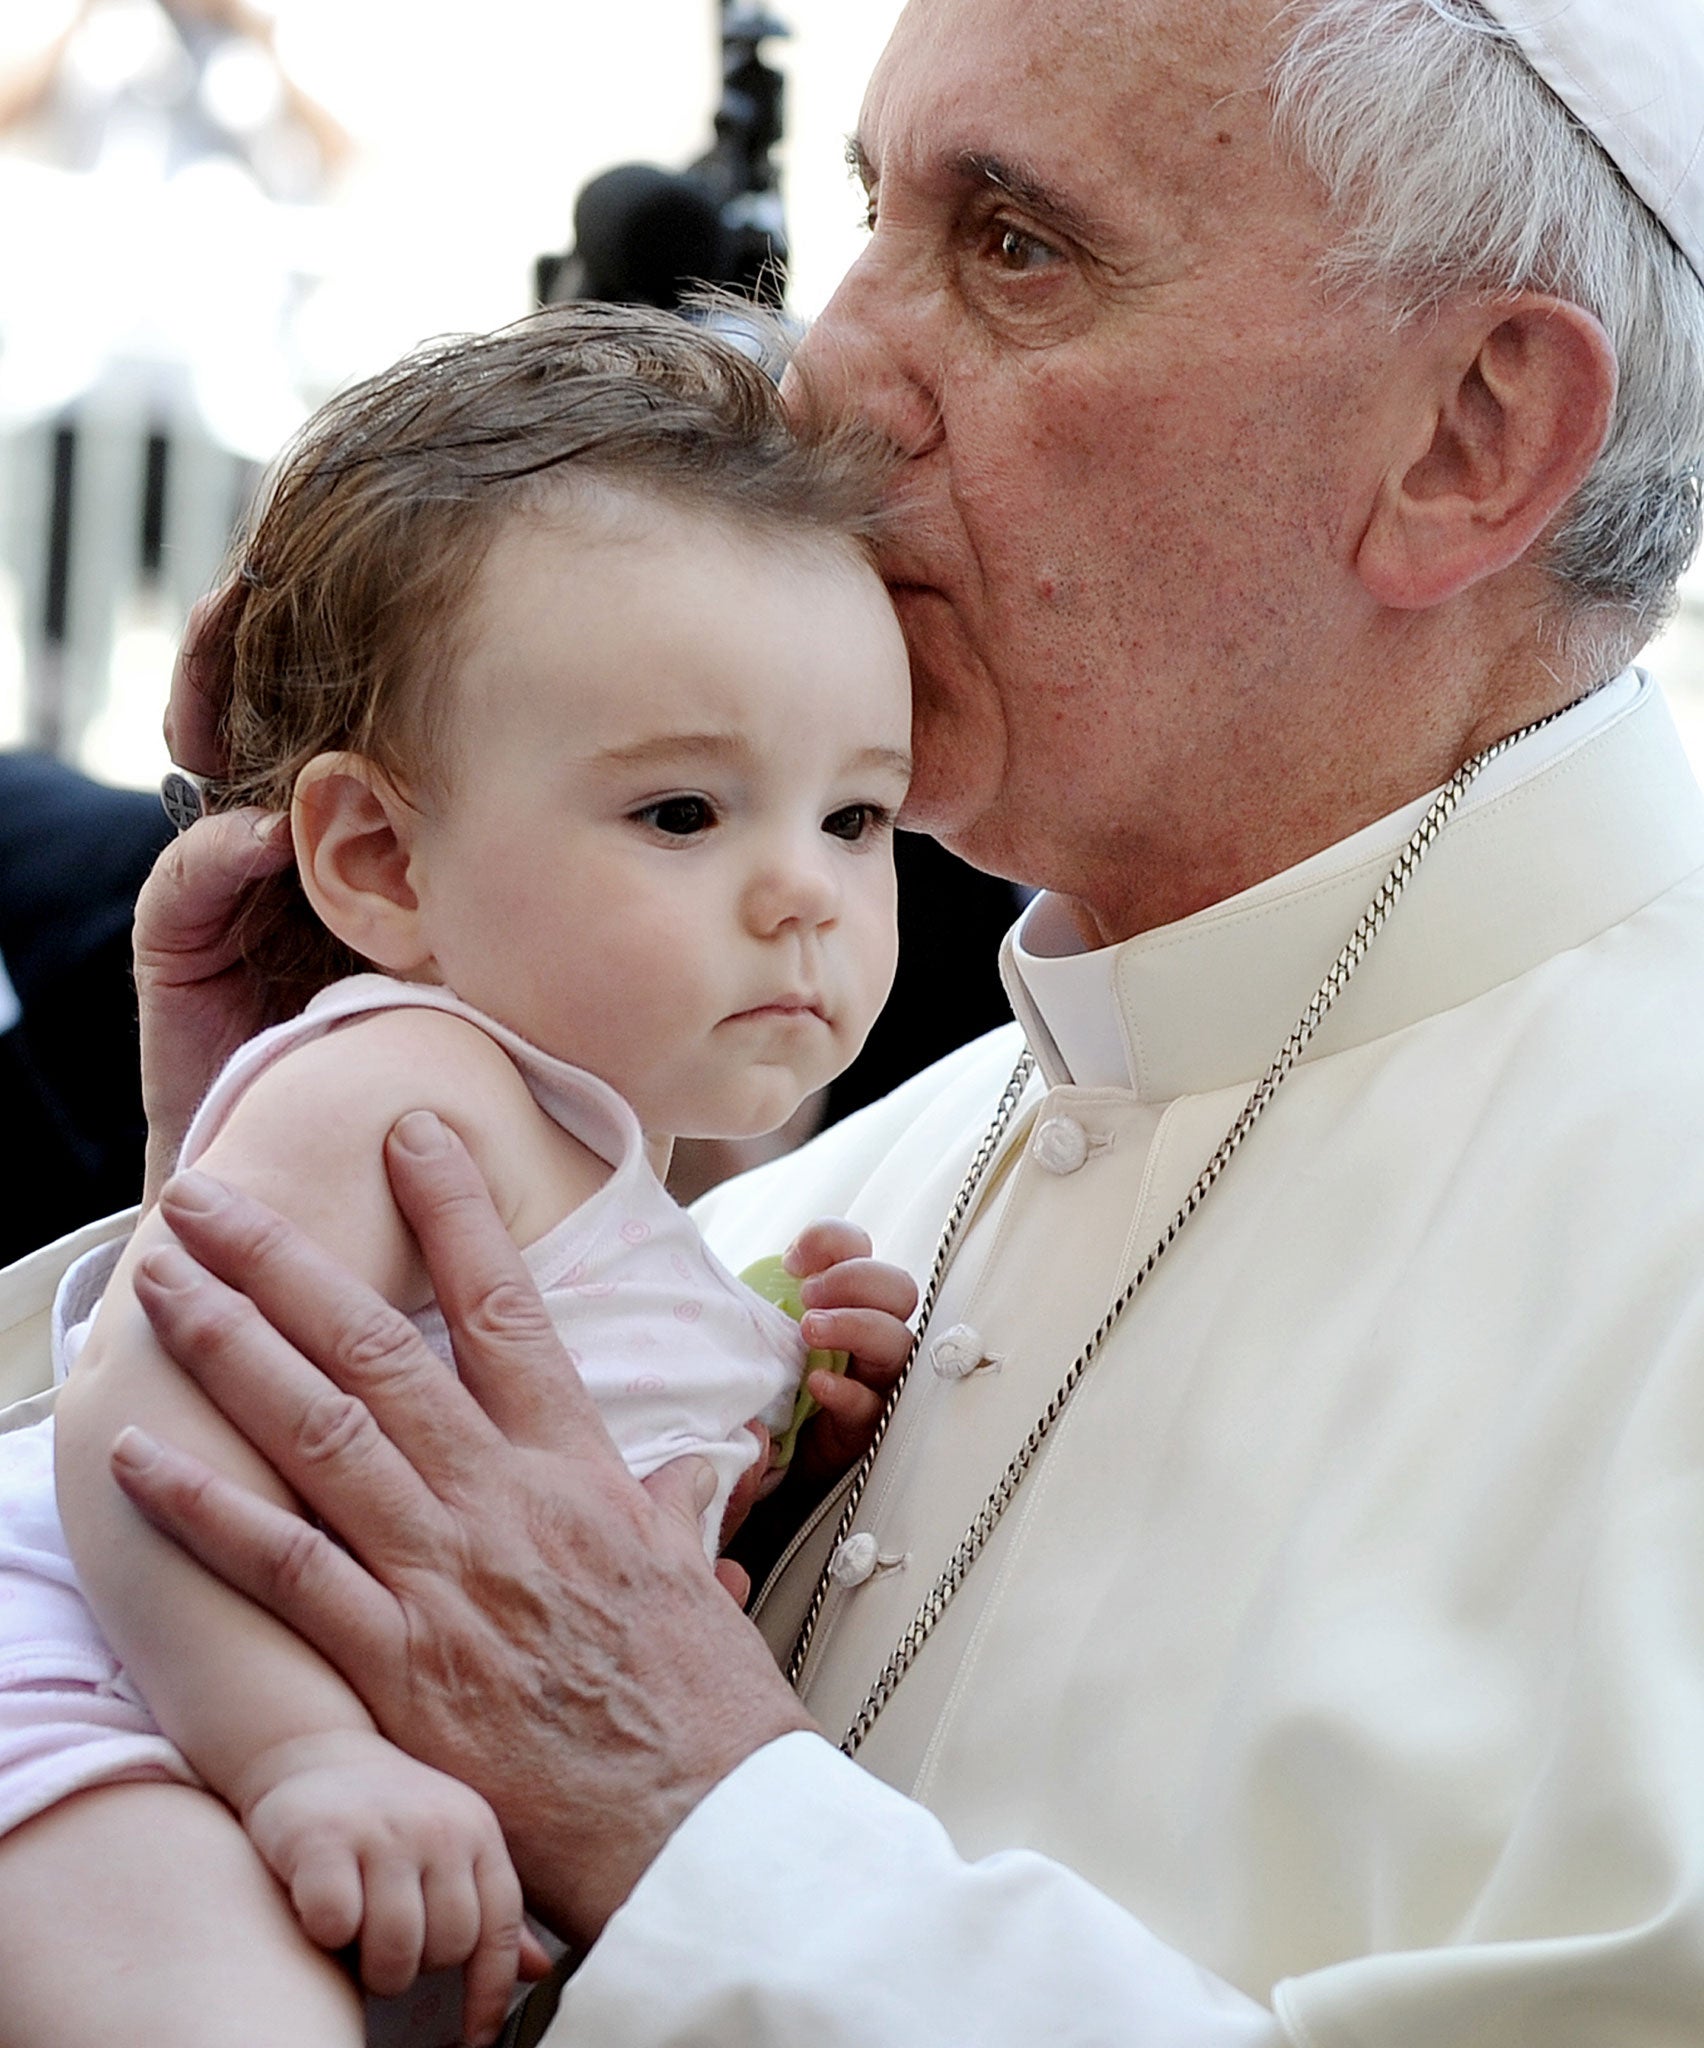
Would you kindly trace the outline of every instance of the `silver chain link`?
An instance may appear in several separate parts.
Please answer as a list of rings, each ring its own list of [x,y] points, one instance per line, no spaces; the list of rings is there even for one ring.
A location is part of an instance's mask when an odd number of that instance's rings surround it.
[[[1389,918],[1410,879],[1458,807],[1464,792],[1490,762],[1564,713],[1565,706],[1492,744],[1464,764],[1436,796],[1285,1041],[1147,1257],[1111,1305],[983,1504],[870,1688],[839,1747],[849,1756],[856,1753],[990,1539],[1092,1362],[1136,1295],[1201,1205],[1303,1053]],[[879,1417],[873,1440],[856,1469],[827,1556],[786,1668],[790,1683],[799,1685],[831,1585],[830,1566],[852,1527],[871,1472],[924,1339],[946,1269],[982,1182],[1016,1111],[1036,1063],[1026,1050],[1017,1065],[945,1223],[919,1313],[917,1336]]]

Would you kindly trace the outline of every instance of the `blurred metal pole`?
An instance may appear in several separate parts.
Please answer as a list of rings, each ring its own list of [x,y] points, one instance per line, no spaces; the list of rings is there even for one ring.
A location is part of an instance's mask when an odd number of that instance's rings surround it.
[[[750,0],[719,0],[718,14],[722,61],[721,97],[714,117],[715,140],[707,154],[689,167],[717,197],[731,241],[730,282],[764,303],[779,307],[785,294],[788,249],[775,150],[784,129],[784,80],[779,70],[765,60],[762,47],[768,39],[791,35],[785,22]]]

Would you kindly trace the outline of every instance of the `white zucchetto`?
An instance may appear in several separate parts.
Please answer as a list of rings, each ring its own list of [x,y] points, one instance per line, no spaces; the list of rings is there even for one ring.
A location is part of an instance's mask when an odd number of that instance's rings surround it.
[[[1655,213],[1700,277],[1704,279],[1704,0],[1481,0],[1487,11],[1513,35],[1530,64],[1605,149],[1635,191]]]

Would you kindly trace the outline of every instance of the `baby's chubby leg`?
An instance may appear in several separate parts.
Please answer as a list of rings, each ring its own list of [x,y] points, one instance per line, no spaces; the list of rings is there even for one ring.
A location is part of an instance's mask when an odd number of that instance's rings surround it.
[[[0,1840],[0,2048],[112,2048],[113,2043],[164,2048],[360,2048],[364,2035],[362,2000],[343,1969],[305,1937],[285,1896],[230,1811],[211,1794],[180,1785],[135,1781],[78,1793]]]

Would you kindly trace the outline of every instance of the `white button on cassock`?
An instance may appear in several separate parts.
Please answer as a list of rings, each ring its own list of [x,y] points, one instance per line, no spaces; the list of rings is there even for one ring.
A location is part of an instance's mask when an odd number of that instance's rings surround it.
[[[834,1583],[842,1588],[851,1589],[863,1584],[875,1573],[879,1560],[877,1538],[866,1530],[849,1535],[836,1550],[830,1566],[830,1575]]]
[[[1039,1124],[1032,1142],[1032,1151],[1038,1163],[1047,1171],[1062,1176],[1074,1173],[1084,1165],[1092,1147],[1088,1134],[1077,1120],[1064,1116],[1054,1116]]]
[[[930,1354],[933,1371],[942,1379],[961,1379],[969,1376],[985,1361],[986,1351],[980,1334],[971,1326],[961,1323],[951,1327],[931,1343]]]

